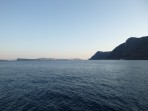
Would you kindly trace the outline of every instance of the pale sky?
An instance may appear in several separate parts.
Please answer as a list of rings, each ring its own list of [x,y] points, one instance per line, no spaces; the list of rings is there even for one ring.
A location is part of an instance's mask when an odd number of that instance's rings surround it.
[[[128,37],[135,37],[148,36],[148,0],[0,0],[0,59],[5,59],[28,58],[39,58],[43,57],[48,58],[74,58],[87,59],[91,57],[96,51],[110,51],[117,46],[125,41]]]

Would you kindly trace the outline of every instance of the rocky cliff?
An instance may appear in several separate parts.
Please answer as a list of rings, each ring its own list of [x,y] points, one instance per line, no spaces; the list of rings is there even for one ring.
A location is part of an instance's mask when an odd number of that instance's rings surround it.
[[[148,36],[146,36],[144,37],[138,38],[132,37],[126,40],[126,42],[121,44],[111,51],[109,52],[103,52],[99,51],[89,59],[92,60],[102,60],[106,59],[113,60],[117,60],[121,59],[128,60],[148,60]]]
[[[103,60],[107,59],[109,54],[111,53],[109,52],[105,52],[99,51],[95,53],[90,59],[91,60]]]

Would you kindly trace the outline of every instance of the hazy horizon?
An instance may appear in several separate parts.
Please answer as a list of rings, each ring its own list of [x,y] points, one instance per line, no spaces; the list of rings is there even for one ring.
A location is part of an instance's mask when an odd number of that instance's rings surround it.
[[[1,0],[0,3],[0,59],[15,60],[13,59],[20,58],[74,58],[87,59],[91,57],[96,51],[110,51],[120,44],[126,41],[130,37],[140,37],[148,35],[148,13],[148,0],[123,0],[125,1],[117,0],[41,0],[26,0],[22,1],[18,0]]]

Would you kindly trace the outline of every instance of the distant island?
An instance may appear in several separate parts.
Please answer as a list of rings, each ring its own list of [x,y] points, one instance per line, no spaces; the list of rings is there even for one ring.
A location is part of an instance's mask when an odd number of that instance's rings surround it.
[[[130,37],[130,38],[126,40],[126,42],[121,44],[111,51],[105,52],[99,51],[94,54],[89,60],[123,60],[121,59],[126,60],[148,60],[148,36],[143,37],[139,38],[134,37]]]
[[[7,62],[20,61],[78,61],[83,59],[75,58],[66,59],[52,58],[37,58],[33,59],[29,58],[18,58],[14,60],[1,60],[0,58],[0,62]]]
[[[17,61],[62,61],[75,60],[82,60],[77,58],[68,59],[64,59],[50,58],[39,58],[35,59],[21,58],[17,58],[16,62]]]
[[[4,62],[9,60],[0,60],[0,62]]]

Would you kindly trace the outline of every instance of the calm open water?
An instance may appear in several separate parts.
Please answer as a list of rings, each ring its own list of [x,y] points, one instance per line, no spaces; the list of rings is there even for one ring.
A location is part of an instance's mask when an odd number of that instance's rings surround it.
[[[148,111],[148,61],[31,61],[21,62],[0,62],[0,111]]]

